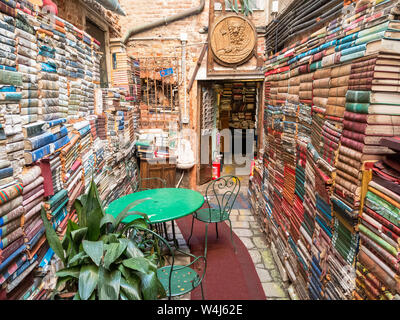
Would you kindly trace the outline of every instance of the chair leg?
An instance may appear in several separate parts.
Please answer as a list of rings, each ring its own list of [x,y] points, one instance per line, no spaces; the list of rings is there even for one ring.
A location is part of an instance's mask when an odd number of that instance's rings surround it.
[[[216,223],[216,234],[217,240],[219,238],[218,229],[218,223]]]
[[[201,290],[202,300],[204,300],[204,293],[203,288],[203,284],[202,283],[200,284]]]
[[[228,219],[230,224],[230,225],[231,241],[234,248],[234,252],[236,253],[236,247],[233,240],[233,234],[232,227],[232,223],[230,219]]]
[[[207,247],[208,231],[208,223],[205,223],[205,246],[204,257],[207,257]]]
[[[187,242],[187,245],[190,246],[190,241],[192,236],[194,224],[194,215],[192,215],[192,221],[191,232]]]

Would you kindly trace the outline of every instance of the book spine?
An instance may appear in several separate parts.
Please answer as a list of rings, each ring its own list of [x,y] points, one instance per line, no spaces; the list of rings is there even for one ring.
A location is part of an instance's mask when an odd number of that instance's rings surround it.
[[[347,138],[343,136],[342,136],[341,140],[341,144],[348,147],[360,152],[363,152],[364,144],[364,143]]]
[[[346,111],[345,111],[344,115],[344,119],[346,120],[360,122],[366,123],[367,121],[368,116],[367,114],[363,114]]]
[[[53,143],[51,143],[33,151],[26,151],[25,154],[25,159],[27,163],[28,164],[32,163],[38,160],[51,153],[60,148],[69,142],[69,140],[68,136],[66,136],[58,140]]]
[[[12,167],[8,167],[6,168],[0,169],[0,179],[7,178],[7,177],[11,177],[13,174],[13,169]]]
[[[32,125],[31,125],[24,127],[23,128],[24,134],[26,138],[29,138],[34,136],[39,135],[39,134],[44,132],[43,129],[43,127],[44,123],[40,123]]]
[[[365,44],[361,44],[363,45],[353,46],[347,49],[345,49],[341,51],[341,55],[344,56],[354,54],[359,52],[364,51],[366,50],[366,46]]]
[[[358,74],[368,72],[374,71],[375,69],[375,65],[367,65],[365,66],[364,66],[356,68],[353,65],[352,67],[351,74]]]
[[[353,131],[347,130],[343,130],[342,134],[343,136],[343,137],[357,141],[364,143],[364,140],[366,135],[361,133],[358,133]]]
[[[350,74],[350,80],[353,79],[369,78],[373,78],[374,76],[374,71],[367,71],[369,72],[354,73]]]
[[[371,84],[369,85],[351,85],[349,86],[349,90],[362,91],[370,91],[372,89],[372,85]]]
[[[358,113],[368,114],[368,110],[369,104],[367,103],[346,103],[346,107],[345,105],[346,110],[351,112]]]
[[[349,86],[364,85],[372,85],[372,82],[373,78],[362,78],[360,79],[353,79],[349,80],[348,84]]]
[[[61,127],[61,128],[59,132],[54,134],[47,132],[39,136],[37,136],[29,139],[28,140],[32,151],[33,150],[37,149],[47,144],[49,144],[56,141],[65,136],[69,133],[66,127]]]
[[[345,120],[343,121],[344,129],[346,129],[352,131],[354,131],[365,134],[366,128],[367,128],[367,124],[365,123],[349,121],[350,120]]]
[[[370,91],[358,91],[348,90],[346,94],[346,102],[353,103],[370,103]]]
[[[375,66],[377,59],[378,58],[374,58],[372,59],[371,59],[356,63],[352,64],[352,68],[351,66],[352,71],[357,69],[366,67],[371,66]],[[373,67],[372,71],[374,69]],[[353,72],[356,73],[358,72]],[[369,71],[371,71],[370,69]]]

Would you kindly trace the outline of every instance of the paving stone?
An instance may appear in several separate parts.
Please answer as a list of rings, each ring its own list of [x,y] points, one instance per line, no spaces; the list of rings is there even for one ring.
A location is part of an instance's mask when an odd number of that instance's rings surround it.
[[[253,236],[253,232],[249,229],[235,229],[234,232],[235,232],[237,236],[242,237],[249,237]]]
[[[270,274],[275,282],[276,281],[282,282],[282,278],[279,272],[279,271],[275,265],[273,266],[275,267],[269,270],[270,272]]]
[[[239,228],[241,228],[250,229],[249,222],[245,221],[234,221],[233,223],[232,221],[232,226],[234,229]],[[227,222],[228,224],[229,226],[229,222]]]
[[[256,270],[261,282],[272,282],[273,280],[268,270],[267,270],[263,268],[256,268]]]
[[[240,216],[237,216],[238,221],[245,221],[254,222],[255,220],[256,219],[252,216],[242,215],[238,215]]]
[[[251,239],[252,238],[246,237],[240,237],[240,239],[246,247],[249,251],[249,249],[253,249],[255,246]]]
[[[263,261],[264,264],[267,269],[272,269],[276,268],[273,258],[272,253],[271,254],[270,250],[263,250],[261,253],[261,254]]]
[[[259,251],[257,250],[249,250],[248,252],[252,259],[254,264],[260,263],[261,261],[261,256]]]
[[[252,214],[250,210],[248,209],[240,209],[240,215],[245,216],[245,215],[248,216],[252,216]]]
[[[285,298],[287,296],[283,288],[278,284],[274,282],[269,282],[265,283],[262,283],[263,288],[265,293],[267,297]]]
[[[253,237],[253,241],[257,248],[262,249],[266,249],[267,247],[265,241],[262,237]]]

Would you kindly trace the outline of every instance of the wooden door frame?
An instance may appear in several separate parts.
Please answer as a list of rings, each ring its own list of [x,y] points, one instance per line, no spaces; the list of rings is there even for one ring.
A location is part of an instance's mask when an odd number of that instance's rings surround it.
[[[202,89],[205,83],[215,81],[228,81],[233,79],[212,79],[208,80],[197,80],[197,109],[196,130],[198,145],[197,149],[198,151],[197,155],[196,174],[196,186],[200,185],[200,164],[201,154],[200,156],[201,148],[201,121],[202,93]],[[246,78],[242,79],[234,79],[235,81],[252,80],[260,83],[260,87],[257,93],[259,95],[258,104],[256,107],[258,112],[258,126],[257,130],[258,140],[256,146],[257,150],[256,151],[257,158],[259,155],[259,150],[263,144],[264,120],[264,105],[265,101],[264,92],[265,80],[259,79],[251,79]]]

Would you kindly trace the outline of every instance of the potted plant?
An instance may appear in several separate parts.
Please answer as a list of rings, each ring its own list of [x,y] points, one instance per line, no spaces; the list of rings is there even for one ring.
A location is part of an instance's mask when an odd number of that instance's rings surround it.
[[[133,237],[125,236],[129,228],[148,228],[146,220],[141,218],[125,225],[121,223],[126,216],[141,213],[135,212],[128,212],[134,207],[147,199],[136,201],[128,206],[115,218],[109,214],[105,214],[101,204],[96,186],[92,179],[88,193],[80,196],[74,203],[78,218],[78,224],[68,220],[66,234],[61,241],[47,218],[43,207],[41,213],[45,226],[48,243],[58,257],[62,260],[64,267],[55,274],[58,277],[54,295],[60,298],[72,298],[76,300],[115,300],[120,299],[125,300],[158,299],[166,297],[165,291],[157,276],[157,264],[159,257],[159,249],[156,242],[143,239],[139,236]]]

